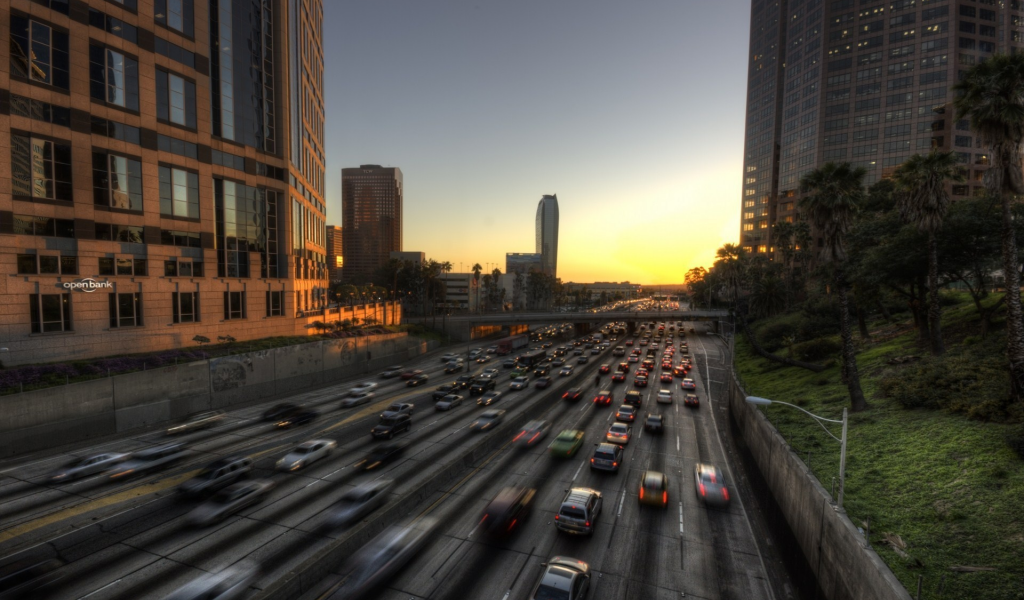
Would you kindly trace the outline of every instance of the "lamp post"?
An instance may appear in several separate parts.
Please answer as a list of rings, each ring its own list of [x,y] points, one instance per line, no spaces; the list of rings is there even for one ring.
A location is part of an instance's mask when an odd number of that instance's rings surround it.
[[[841,444],[840,466],[839,479],[840,477],[839,492],[837,503],[838,508],[842,509],[845,486],[845,471],[847,440],[848,423],[847,408],[843,407],[843,415],[841,420],[828,419],[814,414],[796,405],[780,401],[775,401],[765,398],[751,396],[747,396],[746,401],[751,404],[756,405],[765,406],[773,404],[780,404],[794,408],[806,414],[815,419],[826,433]],[[842,424],[842,431],[841,438],[837,438],[834,434],[825,427],[824,422],[831,423],[838,423]]]

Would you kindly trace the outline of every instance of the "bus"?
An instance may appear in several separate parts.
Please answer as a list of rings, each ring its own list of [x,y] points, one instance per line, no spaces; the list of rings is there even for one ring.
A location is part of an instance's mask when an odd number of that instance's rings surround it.
[[[529,337],[525,335],[515,335],[500,339],[496,343],[497,349],[495,354],[502,355],[506,355],[529,344]]]
[[[547,352],[543,349],[538,349],[524,354],[518,357],[517,362],[518,366],[524,368],[533,368],[538,363],[547,358]]]

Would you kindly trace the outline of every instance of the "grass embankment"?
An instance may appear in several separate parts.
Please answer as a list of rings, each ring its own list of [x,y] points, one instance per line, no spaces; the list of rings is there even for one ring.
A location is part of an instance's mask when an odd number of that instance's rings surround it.
[[[906,409],[896,398],[884,397],[883,388],[892,389],[892,382],[915,377],[915,363],[894,364],[893,358],[926,355],[905,315],[896,315],[893,323],[871,323],[871,340],[858,340],[858,364],[870,409],[850,416],[845,507],[853,523],[870,531],[871,544],[910,592],[915,594],[919,575],[923,577],[922,598],[1006,600],[1024,600],[1024,462],[1004,440],[1013,425],[979,421],[943,408]],[[837,360],[822,374],[781,365],[756,356],[745,339],[737,339],[735,364],[748,394],[791,402],[822,416],[839,418],[843,407],[849,404],[846,387],[841,383]],[[808,417],[790,407],[767,407],[767,415],[801,458],[805,460],[827,490],[838,472],[839,446]],[[979,342],[974,307],[957,296],[958,304],[944,308],[948,363],[977,364],[979,351],[1005,339],[1000,331]],[[1009,381],[1004,369],[1001,377],[987,375],[962,387],[965,394],[1006,393]],[[992,570],[962,572],[953,567],[980,567]],[[956,395],[959,389],[955,381],[942,393]],[[897,535],[906,547],[887,543]],[[990,359],[1005,362],[1005,355],[989,355]],[[881,382],[888,376],[889,387]]]

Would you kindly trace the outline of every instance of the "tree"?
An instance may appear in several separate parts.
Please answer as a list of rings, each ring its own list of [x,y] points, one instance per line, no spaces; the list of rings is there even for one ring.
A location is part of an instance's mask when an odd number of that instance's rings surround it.
[[[713,267],[718,269],[719,275],[723,277],[732,292],[732,301],[735,309],[739,299],[739,287],[744,275],[746,267],[747,253],[742,247],[736,244],[727,243],[716,251],[717,258]]]
[[[1024,70],[1024,54],[997,54],[969,69],[953,88],[957,95],[954,100],[957,120],[969,117],[971,128],[991,151],[990,166],[984,173],[983,182],[990,196],[1001,199],[1002,217],[1002,237],[1001,244],[1006,305],[1007,352],[1011,374],[1011,402],[1024,401],[1024,312],[1021,305],[1020,278],[1016,234],[1013,219],[1013,206],[1016,196],[1024,193]]]
[[[824,241],[821,258],[832,266],[833,278],[839,302],[844,377],[851,397],[851,409],[856,412],[866,409],[868,405],[861,388],[854,344],[850,324],[849,301],[848,295],[849,289],[845,271],[847,256],[845,247],[846,237],[858,207],[865,195],[863,185],[866,169],[854,168],[848,163],[837,164],[829,162],[801,178],[801,186],[805,195],[800,204],[801,209],[808,215],[813,226]]]
[[[513,283],[512,302],[515,310],[522,308],[523,296],[525,280],[521,271],[516,271],[514,275]]]
[[[900,192],[897,196],[897,207],[902,218],[927,234],[929,304],[928,309],[928,321],[931,350],[934,355],[941,355],[945,352],[941,330],[941,309],[939,299],[939,277],[937,233],[942,227],[951,200],[946,190],[947,181],[962,181],[963,177],[957,165],[957,155],[953,152],[933,151],[926,155],[916,154],[908,159],[895,171],[894,178]]]
[[[472,273],[473,271],[474,279],[479,282],[481,274],[483,267],[479,263],[475,263],[471,268]]]

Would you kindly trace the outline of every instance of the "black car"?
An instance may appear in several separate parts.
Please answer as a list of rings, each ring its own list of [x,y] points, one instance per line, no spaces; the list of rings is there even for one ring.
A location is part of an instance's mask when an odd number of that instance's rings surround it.
[[[356,463],[356,467],[366,470],[371,470],[387,463],[401,455],[407,449],[407,444],[403,442],[389,442],[378,446],[371,451],[362,461]]]
[[[477,395],[489,390],[493,390],[495,387],[495,381],[492,379],[477,379],[472,384],[470,388],[470,395]]]
[[[296,425],[304,425],[312,422],[318,418],[319,414],[316,410],[309,409],[294,411],[279,419],[276,425],[277,428],[287,428]]]
[[[542,366],[535,369],[533,373],[535,377],[542,377],[548,375],[550,369],[546,366]]]
[[[532,502],[536,494],[536,489],[521,487],[505,487],[498,494],[486,507],[481,522],[484,531],[487,535],[498,537],[508,535],[526,520],[531,510]]]
[[[371,435],[375,438],[381,438],[392,439],[395,434],[409,431],[411,427],[411,417],[407,414],[397,414],[381,418],[379,423],[371,429]]]
[[[633,406],[639,408],[642,402],[642,396],[640,392],[634,390],[626,393],[623,400],[623,404]]]
[[[569,401],[577,401],[581,399],[583,395],[581,388],[571,388],[563,394],[562,398]]]
[[[545,389],[551,385],[551,377],[543,376],[538,378],[534,384],[536,388],[541,389]]]
[[[464,375],[457,378],[455,383],[457,384],[459,389],[465,389],[469,388],[473,381],[474,377],[470,375]]]
[[[424,373],[420,373],[415,375],[406,382],[406,387],[416,387],[425,383],[429,380],[429,376]]]
[[[433,400],[439,400],[445,396],[452,393],[461,388],[460,383],[455,382],[439,385],[431,395]]]
[[[300,407],[291,403],[282,403],[274,406],[263,413],[262,417],[264,421],[277,421],[291,413],[298,411]]]
[[[664,428],[663,417],[660,415],[651,414],[645,419],[644,426],[645,431],[652,433],[662,433]]]

